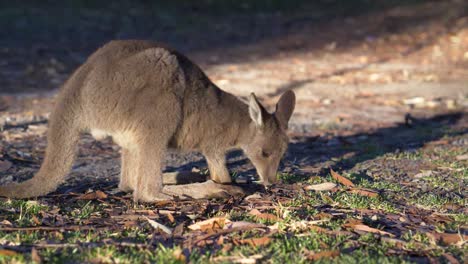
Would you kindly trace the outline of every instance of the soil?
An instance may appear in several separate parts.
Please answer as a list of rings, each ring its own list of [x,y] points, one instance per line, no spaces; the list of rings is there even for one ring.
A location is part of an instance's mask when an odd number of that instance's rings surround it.
[[[31,177],[38,168],[44,154],[47,117],[52,109],[57,89],[72,71],[96,48],[112,38],[137,38],[162,40],[180,49],[202,66],[212,80],[224,90],[242,97],[254,91],[271,111],[281,92],[292,88],[297,94],[297,106],[291,122],[291,145],[280,169],[300,175],[320,174],[331,165],[357,170],[383,153],[415,148],[445,136],[447,127],[456,129],[466,144],[468,93],[468,5],[463,1],[411,1],[405,5],[384,5],[358,12],[327,9],[311,12],[315,6],[301,3],[305,7],[282,10],[259,10],[255,9],[220,11],[215,14],[212,10],[186,5],[174,10],[169,7],[167,17],[159,13],[152,13],[138,5],[123,15],[127,5],[117,5],[108,10],[99,7],[28,8],[16,6],[10,8],[11,13],[0,14],[0,21],[6,28],[0,42],[0,125],[4,126],[0,138],[0,159],[12,162],[12,168],[2,174],[1,183]],[[86,178],[115,184],[119,169],[119,148],[110,141],[97,142],[85,134],[80,144],[78,157],[65,189],[76,188],[89,188]],[[167,157],[167,170],[189,170],[194,167],[205,169],[206,165],[198,153],[170,153]],[[229,155],[229,169],[241,175],[255,176],[253,167],[238,151]],[[167,26],[155,27],[147,23],[153,17],[159,22],[166,20]],[[381,147],[377,153],[365,153],[371,143]],[[188,21],[181,19],[179,14],[191,9]],[[406,168],[419,169],[418,165],[407,162]],[[355,155],[362,155],[358,160],[350,158]],[[61,18],[63,23],[54,23]]]

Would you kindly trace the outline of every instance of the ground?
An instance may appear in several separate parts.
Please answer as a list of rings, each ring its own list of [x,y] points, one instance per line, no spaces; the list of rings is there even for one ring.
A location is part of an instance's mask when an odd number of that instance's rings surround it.
[[[298,0],[285,5],[280,1],[225,1],[222,5],[203,0],[199,6],[183,2],[161,1],[160,5],[118,1],[110,7],[86,1],[75,0],[65,4],[29,5],[18,3],[0,7],[0,184],[27,179],[39,168],[46,145],[47,118],[53,106],[57,88],[90,53],[108,40],[116,38],[137,38],[162,40],[180,49],[200,65],[220,88],[244,98],[253,90],[271,111],[283,90],[293,89],[297,96],[297,106],[291,122],[289,148],[278,173],[283,182],[267,190],[258,188],[246,197],[232,197],[228,199],[134,204],[130,195],[117,191],[117,179],[120,169],[119,148],[109,140],[99,142],[86,135],[81,139],[77,159],[68,179],[57,191],[47,196],[29,200],[0,199],[0,262],[55,262],[130,263],[141,262],[302,263],[311,261],[344,263],[466,263],[467,244],[468,126],[468,5],[463,1],[351,1],[348,5],[333,1],[317,1],[313,4]],[[170,153],[167,157],[167,171],[195,170],[206,174],[206,164],[198,153]],[[255,177],[255,170],[240,152],[230,153],[228,164],[233,177]]]

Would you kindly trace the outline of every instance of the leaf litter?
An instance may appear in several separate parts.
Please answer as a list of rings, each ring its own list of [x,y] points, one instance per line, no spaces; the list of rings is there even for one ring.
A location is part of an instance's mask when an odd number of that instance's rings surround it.
[[[452,263],[463,262],[467,230],[466,189],[466,137],[448,133],[438,140],[437,127],[423,126],[417,129],[418,134],[431,134],[430,140],[407,142],[392,142],[400,147],[384,151],[391,155],[359,162],[352,168],[340,160],[342,147],[353,148],[354,158],[359,159],[366,155],[372,155],[372,139],[386,140],[397,135],[398,130],[390,129],[388,134],[346,136],[347,131],[338,131],[332,127],[329,131],[322,130],[306,139],[305,147],[294,150],[300,158],[311,162],[293,164],[289,160],[285,165],[291,175],[297,174],[308,179],[311,175],[300,175],[301,170],[313,174],[326,184],[297,183],[274,186],[267,191],[255,193],[245,198],[239,197],[225,200],[181,201],[134,205],[128,195],[112,191],[117,182],[107,183],[90,178],[64,187],[56,193],[39,199],[39,204],[2,200],[0,228],[2,235],[0,255],[14,257],[30,254],[33,261],[49,261],[56,255],[72,255],[66,248],[77,248],[82,256],[94,248],[114,247],[112,253],[94,259],[119,263],[118,254],[136,249],[139,255],[162,251],[160,245],[177,248],[165,254],[185,263],[193,252],[210,253],[206,259],[214,262],[257,263],[281,254],[277,249],[286,244],[294,246],[294,240],[299,239],[299,244],[305,245],[309,239],[315,241],[306,246],[314,249],[296,252],[309,260],[340,258],[362,249],[368,257],[379,243],[388,242],[387,256],[404,256],[412,262],[448,261]],[[22,179],[22,167],[37,169],[44,150],[35,146],[45,139],[36,137],[45,127],[20,122],[21,129],[12,129],[1,134],[0,173],[6,176],[14,175]],[[438,76],[404,70],[399,74],[376,73],[370,69],[353,74],[333,75],[325,81],[333,83],[354,84],[363,78],[374,84],[390,78],[401,81],[413,75],[425,82],[436,80]],[[82,142],[79,167],[118,158],[112,146],[107,142],[97,144],[86,137]],[[455,102],[416,95],[382,100],[376,103],[386,105],[403,104],[426,111],[444,103],[451,109]],[[417,56],[462,42],[463,38],[453,34],[435,34],[448,39],[451,44],[435,43],[426,47],[424,34],[405,34],[402,38],[421,38],[417,45],[422,47]],[[360,104],[379,99],[378,93],[363,90],[353,98]],[[370,33],[364,46],[371,49],[382,40]],[[339,103],[335,98],[317,98],[320,107]],[[440,156],[437,167],[426,167],[418,159],[431,160]],[[407,133],[418,124],[412,117],[401,130]],[[337,118],[337,123],[345,124],[354,116],[341,113]],[[338,41],[324,45],[330,54],[342,44]],[[377,61],[381,59],[366,55],[355,59],[359,61]],[[331,161],[326,157],[324,162],[314,160],[324,154],[333,156]],[[393,22],[400,9],[389,10],[397,14],[384,19]],[[363,140],[366,148],[356,148],[356,140]],[[389,45],[388,50],[391,54],[402,47]],[[286,260],[293,261],[295,252],[288,252]],[[330,170],[331,178],[327,176],[327,167],[340,168],[335,171]],[[57,253],[51,254],[44,248],[53,248]],[[303,63],[299,58],[292,58],[294,62]],[[93,192],[84,193],[91,185]],[[338,133],[338,139],[328,136]],[[423,146],[424,153],[420,153],[419,145]],[[456,22],[464,26],[464,19]],[[352,181],[344,176],[352,174]],[[348,20],[353,26],[358,21]],[[375,46],[379,54],[381,47]],[[388,124],[375,122],[379,126]],[[465,126],[462,119],[457,121]]]

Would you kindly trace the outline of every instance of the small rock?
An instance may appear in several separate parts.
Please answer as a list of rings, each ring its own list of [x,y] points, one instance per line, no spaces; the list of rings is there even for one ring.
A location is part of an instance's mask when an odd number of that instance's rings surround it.
[[[336,187],[337,185],[334,183],[330,182],[327,182],[319,184],[305,186],[304,189],[307,191],[313,190],[316,191],[328,191]]]
[[[260,194],[256,193],[251,195],[250,195],[246,197],[245,198],[246,202],[247,201],[254,199],[261,199],[262,197]]]
[[[405,105],[424,105],[425,102],[425,98],[421,97],[414,97],[412,98],[404,99],[403,102]]]
[[[249,178],[242,176],[238,176],[235,180],[236,183],[239,184],[244,184],[249,183]]]
[[[413,177],[417,179],[425,177],[429,177],[430,176],[433,174],[433,171],[429,170],[427,171],[422,171],[422,172],[415,175]]]
[[[447,109],[455,109],[456,107],[456,101],[454,100],[448,100],[447,99],[446,104]]]

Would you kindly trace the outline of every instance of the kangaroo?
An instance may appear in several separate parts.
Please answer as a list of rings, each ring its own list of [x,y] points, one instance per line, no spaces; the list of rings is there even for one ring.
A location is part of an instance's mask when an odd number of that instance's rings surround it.
[[[280,160],[285,152],[288,144],[286,130],[295,106],[295,94],[291,91],[285,92],[280,98],[273,114],[268,113],[252,92],[247,104],[213,84],[200,68],[183,55],[164,45],[148,41],[131,40],[109,42],[91,55],[71,76],[61,87],[54,110],[49,120],[48,143],[44,160],[40,169],[34,177],[23,182],[0,186],[0,196],[23,198],[42,196],[54,191],[68,173],[73,163],[80,132],[90,132],[95,137],[111,136],[122,149],[121,154],[122,164],[119,187],[122,191],[133,191],[133,200],[147,202],[170,199],[175,195],[187,195],[198,199],[223,189],[225,185],[231,183],[231,177],[226,167],[225,154],[229,149],[240,148],[253,163],[264,186],[277,182],[276,174]],[[203,188],[192,188],[190,184],[170,186],[163,183],[162,162],[168,148],[199,151],[206,157],[212,183]]]

